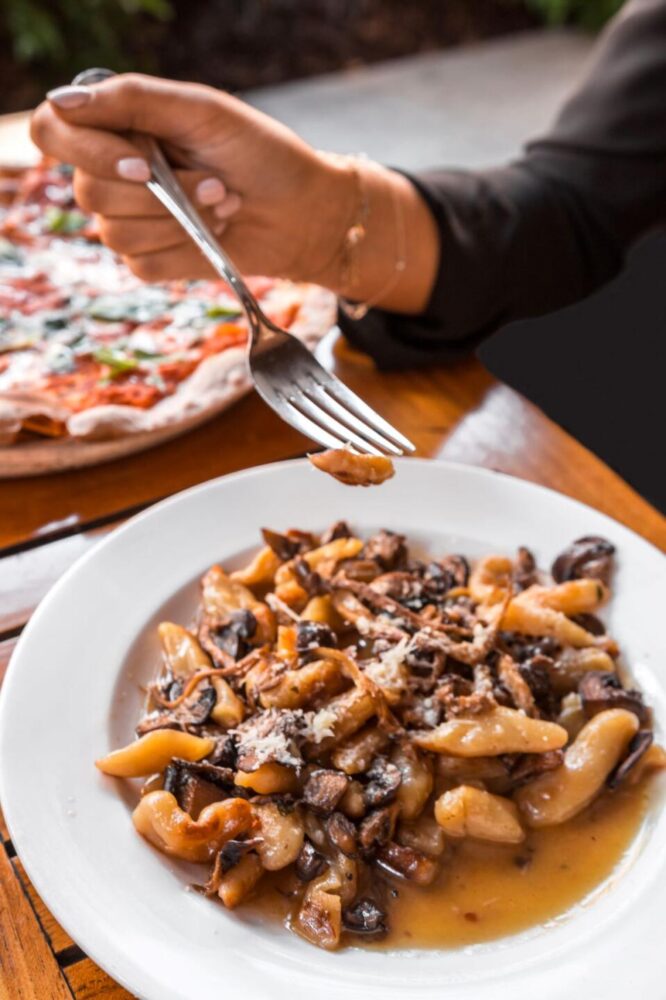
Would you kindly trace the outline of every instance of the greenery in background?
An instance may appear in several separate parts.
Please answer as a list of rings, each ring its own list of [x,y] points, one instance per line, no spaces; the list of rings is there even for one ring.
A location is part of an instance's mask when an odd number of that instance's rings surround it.
[[[69,80],[80,70],[95,65],[122,71],[136,69],[181,79],[191,79],[233,91],[291,80],[466,43],[534,27],[539,21],[548,25],[573,24],[596,30],[620,8],[622,0],[0,0],[0,84],[0,112],[30,108],[40,101],[45,90]]]
[[[128,40],[132,40],[132,33],[141,30],[137,18],[141,15],[158,20],[167,20],[173,13],[170,0],[2,0],[0,16],[11,39],[14,57],[18,62],[41,65],[53,68],[70,68],[72,57],[72,47],[76,47],[76,56],[81,68],[98,65],[107,66],[119,71],[132,68],[134,61],[127,49]]]
[[[558,25],[566,23],[574,23],[591,30],[597,30],[619,10],[624,0],[526,0],[527,5],[545,18],[547,24]]]

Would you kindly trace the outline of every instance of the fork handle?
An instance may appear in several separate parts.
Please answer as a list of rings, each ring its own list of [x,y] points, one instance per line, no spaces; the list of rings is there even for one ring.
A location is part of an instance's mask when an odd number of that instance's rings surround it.
[[[258,303],[242,277],[215,237],[185,193],[157,142],[152,136],[140,134],[141,142],[148,151],[151,179],[145,184],[188,234],[219,275],[226,280],[238,298],[248,318],[254,339],[258,338],[262,327],[271,325],[264,315]],[[92,68],[79,73],[73,80],[73,85],[88,85],[100,82],[115,75],[113,71],[102,68]]]

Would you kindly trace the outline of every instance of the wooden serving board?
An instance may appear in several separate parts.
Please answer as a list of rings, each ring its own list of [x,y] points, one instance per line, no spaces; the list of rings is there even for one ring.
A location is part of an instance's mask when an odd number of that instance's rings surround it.
[[[233,386],[213,405],[169,425],[112,439],[89,441],[70,437],[53,439],[36,437],[6,446],[0,446],[0,479],[34,476],[87,467],[122,458],[164,443],[192,430],[226,410],[252,389],[249,373],[247,381],[239,386]],[[42,155],[29,137],[29,112],[24,112],[0,118],[0,174],[4,169],[8,176],[37,163]],[[303,326],[312,330],[314,324],[320,326],[317,332],[321,338],[334,327],[336,309],[334,295],[307,285],[306,310],[311,314]],[[297,333],[298,319],[293,330]]]

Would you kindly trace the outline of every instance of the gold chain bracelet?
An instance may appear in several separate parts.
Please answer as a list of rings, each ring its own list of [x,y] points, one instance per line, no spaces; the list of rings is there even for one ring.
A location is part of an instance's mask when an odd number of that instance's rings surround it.
[[[342,163],[353,173],[357,189],[357,201],[352,223],[344,234],[341,250],[340,286],[347,294],[339,296],[339,305],[343,312],[354,320],[362,319],[373,306],[383,299],[399,280],[406,267],[406,236],[402,206],[396,191],[392,189],[392,199],[395,221],[396,243],[396,256],[391,277],[373,296],[363,301],[354,300],[354,290],[360,282],[359,256],[362,245],[367,236],[370,213],[370,203],[364,184],[358,161],[362,159],[370,168],[378,170],[382,169],[363,156],[356,157],[327,154],[330,158]]]

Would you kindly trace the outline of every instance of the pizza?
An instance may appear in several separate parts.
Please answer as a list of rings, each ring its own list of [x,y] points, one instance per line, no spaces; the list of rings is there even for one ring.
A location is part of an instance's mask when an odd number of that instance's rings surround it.
[[[222,281],[173,281],[151,285],[138,280],[116,254],[100,243],[94,218],[80,211],[73,200],[71,168],[47,160],[6,180],[1,191],[8,203],[0,208],[0,445],[20,446],[34,440],[97,442],[153,432],[163,439],[165,430],[186,427],[223,408],[249,388],[250,381],[246,363],[248,325],[228,285]],[[312,346],[333,325],[335,314],[334,296],[317,287],[261,277],[249,277],[247,282],[268,317]]]

